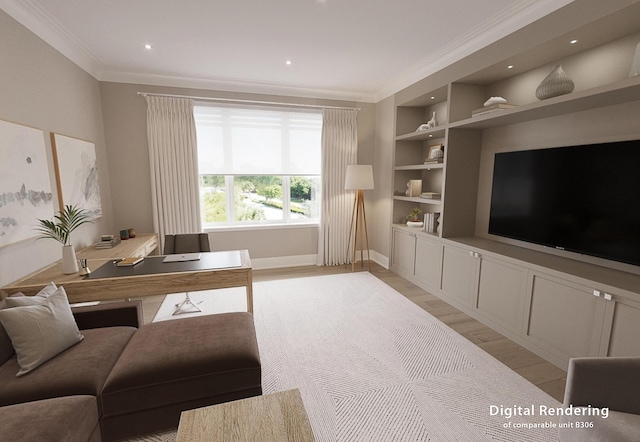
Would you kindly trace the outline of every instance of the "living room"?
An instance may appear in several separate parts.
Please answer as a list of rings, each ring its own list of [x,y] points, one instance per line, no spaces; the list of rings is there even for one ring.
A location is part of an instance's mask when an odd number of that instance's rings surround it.
[[[397,130],[398,107],[411,107],[416,98],[469,78],[487,76],[498,93],[516,102],[531,92],[557,62],[575,69],[569,72],[576,82],[576,92],[627,78],[640,32],[634,13],[624,13],[624,8],[637,12],[637,1],[596,2],[589,0],[576,0],[552,12],[426,75],[369,95],[362,93],[322,94],[303,91],[296,95],[284,87],[268,93],[254,85],[215,88],[223,83],[181,80],[168,84],[168,80],[132,74],[98,80],[99,74],[91,73],[54,48],[56,38],[30,31],[25,11],[10,1],[0,3],[0,51],[3,67],[0,77],[1,89],[0,120],[44,130],[50,176],[55,176],[49,133],[63,134],[95,143],[103,216],[79,230],[74,240],[77,250],[95,243],[102,234],[133,228],[140,233],[153,231],[151,175],[147,145],[146,102],[139,92],[210,98],[358,108],[358,164],[372,164],[376,188],[366,192],[371,259],[383,268],[389,268],[424,288],[430,288],[393,265],[394,245],[393,227],[407,207],[392,200],[396,185],[394,148],[397,136],[415,130],[420,125],[411,120],[411,130]],[[485,129],[477,154],[483,158],[502,151],[640,138],[637,120],[639,102],[636,87],[627,92],[632,98],[615,100],[604,108],[593,105],[582,112],[575,110],[545,120],[525,121]],[[318,226],[307,226],[240,229],[214,229],[208,232],[215,250],[249,250],[255,269],[315,265],[318,252]],[[26,240],[0,248],[0,288],[60,259],[60,250],[54,242]],[[442,236],[450,238],[487,232],[491,174],[486,159],[477,159],[474,166],[478,177],[475,192],[462,191],[461,199],[473,199],[458,211],[470,224]],[[606,285],[616,287],[615,272],[633,275],[621,283],[624,292],[638,293],[637,268],[606,261],[586,261],[612,270],[613,277],[606,276]],[[590,31],[579,38],[583,48],[558,48],[558,42],[574,30]],[[565,363],[564,353],[543,343],[536,344],[547,359],[558,366]],[[494,73],[504,61],[513,59],[529,65],[517,74]],[[493,321],[507,337],[516,339],[522,324],[504,325],[499,318]],[[443,294],[451,304],[464,310],[466,303]],[[612,68],[604,73],[592,64],[593,59]],[[572,255],[555,252],[550,256],[573,259]],[[465,244],[477,251],[485,245]],[[616,25],[606,17],[616,15]],[[533,55],[543,51],[539,62]],[[521,92],[523,80],[529,91]],[[452,215],[456,210],[455,202],[450,205]],[[456,191],[449,186],[450,196]]]

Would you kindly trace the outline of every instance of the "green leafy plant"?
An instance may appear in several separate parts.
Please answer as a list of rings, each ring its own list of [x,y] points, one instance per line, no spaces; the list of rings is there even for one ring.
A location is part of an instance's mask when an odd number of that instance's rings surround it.
[[[420,208],[418,207],[414,207],[407,217],[407,220],[412,222],[416,222],[419,221],[420,215],[422,215],[422,212]]]
[[[88,212],[84,209],[75,206],[65,205],[63,210],[58,212],[54,217],[54,220],[46,220],[38,219],[39,225],[35,230],[39,232],[41,236],[37,239],[48,238],[54,239],[64,245],[70,245],[70,234],[81,225],[87,223],[91,223]]]

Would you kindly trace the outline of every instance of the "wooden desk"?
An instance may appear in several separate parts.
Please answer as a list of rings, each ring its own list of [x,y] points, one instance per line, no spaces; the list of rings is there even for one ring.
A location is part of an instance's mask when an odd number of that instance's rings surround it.
[[[55,263],[8,286],[3,287],[0,298],[19,292],[29,295],[34,295],[51,281],[64,287],[71,303],[120,299],[194,291],[236,287],[246,287],[248,312],[253,312],[252,274],[251,261],[247,250],[240,250],[241,267],[206,269],[142,275],[125,276],[110,278],[87,279],[77,274],[63,275],[61,262]],[[112,257],[95,259],[88,258],[89,268],[94,270],[116,257]],[[105,250],[88,251],[89,256],[104,252],[109,255]],[[118,247],[110,249],[114,254]]]
[[[139,234],[134,238],[123,240],[117,245],[111,248],[102,249],[96,248],[95,244],[77,252],[77,258],[92,259],[99,259],[120,258],[151,255],[158,247],[158,236],[155,232],[151,234]]]
[[[295,389],[277,393],[230,402],[183,412],[181,416],[176,442],[219,441],[230,441],[237,442],[244,441],[311,442],[315,440],[304,406],[299,390]]]

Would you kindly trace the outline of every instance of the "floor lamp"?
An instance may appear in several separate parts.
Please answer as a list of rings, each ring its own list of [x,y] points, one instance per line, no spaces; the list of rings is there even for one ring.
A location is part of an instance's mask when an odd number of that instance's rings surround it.
[[[353,233],[352,264],[352,272],[355,271],[355,267],[356,249],[359,235],[360,241],[361,266],[364,267],[363,234],[366,240],[367,256],[369,263],[369,271],[371,271],[371,265],[365,209],[364,196],[364,190],[374,190],[373,171],[371,165],[347,165],[345,184],[345,190],[356,190],[347,245],[347,258],[345,263],[349,261],[349,253],[351,242],[352,233]]]

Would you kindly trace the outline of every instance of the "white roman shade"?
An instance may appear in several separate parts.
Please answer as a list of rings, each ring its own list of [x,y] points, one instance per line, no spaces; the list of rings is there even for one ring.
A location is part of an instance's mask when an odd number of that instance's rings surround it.
[[[321,142],[322,114],[316,111],[304,111],[285,109],[250,107],[237,108],[217,105],[212,107],[203,105],[194,107],[197,129],[199,174],[204,175],[321,175]]]

